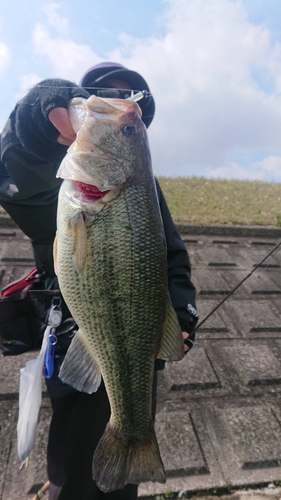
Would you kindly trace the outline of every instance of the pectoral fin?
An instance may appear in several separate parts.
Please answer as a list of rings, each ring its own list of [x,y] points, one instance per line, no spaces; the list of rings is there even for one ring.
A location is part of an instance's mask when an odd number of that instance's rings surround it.
[[[73,263],[76,270],[79,274],[82,273],[85,266],[87,255],[87,230],[83,214],[84,213],[80,212],[74,216],[71,220],[72,233],[74,242],[74,249],[75,249],[73,257]]]
[[[164,360],[171,361],[177,361],[181,360],[184,356],[184,344],[182,332],[178,320],[177,315],[169,298],[167,302],[166,312],[166,316],[163,333],[162,342],[161,346],[160,351],[157,357]]]
[[[73,387],[80,392],[85,392],[89,394],[96,392],[100,385],[101,381],[101,373],[98,365],[83,336],[79,331],[74,337],[67,351],[66,355],[59,372],[59,378],[65,383]]]

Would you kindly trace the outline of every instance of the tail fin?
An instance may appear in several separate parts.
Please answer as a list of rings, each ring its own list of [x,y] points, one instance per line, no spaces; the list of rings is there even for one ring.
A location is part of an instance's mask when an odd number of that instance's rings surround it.
[[[166,481],[164,467],[161,458],[154,429],[152,429],[144,440],[130,439],[126,441],[124,437],[118,436],[109,423],[98,445],[93,458],[93,478],[101,490],[105,492],[113,491],[124,488],[125,484],[138,484],[149,481],[163,483]]]

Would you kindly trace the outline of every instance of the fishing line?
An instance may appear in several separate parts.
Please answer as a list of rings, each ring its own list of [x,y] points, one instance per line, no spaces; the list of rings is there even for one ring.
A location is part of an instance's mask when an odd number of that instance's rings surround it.
[[[230,291],[222,301],[218,303],[216,307],[201,321],[192,332],[193,335],[218,309],[242,284],[260,267],[263,263],[273,252],[277,250],[281,244],[281,240],[253,269],[250,273],[244,277],[242,281],[238,283],[234,289]]]
[[[125,89],[113,87],[99,87],[93,86],[95,87],[88,86],[84,87],[83,85],[82,89],[87,90],[110,90],[114,89],[122,91],[127,91],[129,90],[137,93],[138,92],[143,92],[143,95],[145,98],[152,97],[152,93],[145,90],[141,91],[138,89]],[[67,86],[62,86],[46,85],[42,85],[40,84],[35,86],[38,88],[45,88],[64,89],[79,88],[79,85]]]
[[[145,99],[150,99],[152,96],[152,94],[146,90],[144,90],[140,91],[135,89],[130,90],[131,94],[130,96],[125,98],[115,97],[110,97],[113,99],[119,99],[128,101],[132,101],[136,102],[144,98]],[[102,87],[83,87],[83,89],[102,90],[116,90],[124,92],[129,90],[127,89],[121,89],[113,87],[108,88]],[[21,105],[34,106],[35,104],[39,99],[39,97],[37,97],[34,102],[30,103],[31,102],[22,102]],[[52,89],[58,88],[58,87],[47,85],[37,85],[37,87],[42,88],[54,88]],[[59,89],[62,89],[77,88],[77,86],[71,86],[73,87],[65,86],[60,86]],[[153,117],[155,115],[145,115],[145,118]],[[104,98],[106,97],[102,97],[100,98]],[[108,96],[107,99],[109,98]]]

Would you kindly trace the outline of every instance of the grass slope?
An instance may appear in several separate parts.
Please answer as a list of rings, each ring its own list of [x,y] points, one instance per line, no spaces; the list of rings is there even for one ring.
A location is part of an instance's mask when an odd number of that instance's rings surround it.
[[[213,224],[260,225],[268,225],[281,226],[281,184],[255,181],[220,180],[192,177],[180,177],[174,178],[158,177],[159,181],[175,222],[185,222],[203,224]],[[5,211],[0,207],[0,213]]]
[[[281,225],[281,184],[256,181],[219,180],[191,177],[182,177],[174,178],[158,177],[159,182],[164,194],[172,214],[175,222],[208,223],[247,225]]]

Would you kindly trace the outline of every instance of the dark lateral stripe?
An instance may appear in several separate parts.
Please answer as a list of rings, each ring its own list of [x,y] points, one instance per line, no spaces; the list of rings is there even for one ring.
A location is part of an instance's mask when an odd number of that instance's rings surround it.
[[[230,291],[224,290],[202,290],[198,293],[201,295],[213,295],[217,294],[222,295],[226,295],[230,293]]]

